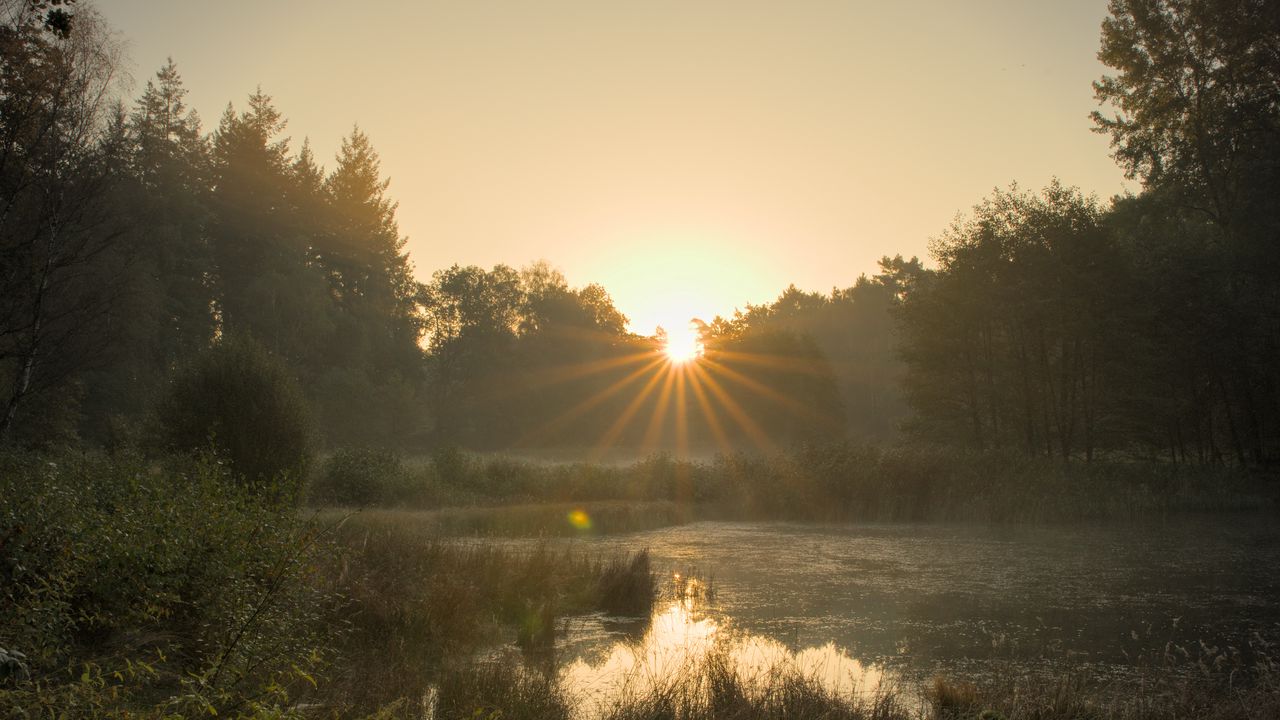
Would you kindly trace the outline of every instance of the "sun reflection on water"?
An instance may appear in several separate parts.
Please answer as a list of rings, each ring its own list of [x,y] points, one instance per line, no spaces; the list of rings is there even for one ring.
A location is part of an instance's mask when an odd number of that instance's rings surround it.
[[[850,697],[876,692],[886,680],[881,668],[862,664],[832,643],[795,651],[773,639],[735,631],[702,612],[691,594],[684,594],[655,612],[646,632],[636,640],[616,642],[602,658],[593,662],[581,657],[563,666],[560,673],[564,686],[578,697],[580,714],[585,717],[596,716],[622,698],[642,696],[654,690],[671,686],[676,679],[698,667],[715,653],[728,661],[750,690],[761,688],[768,679],[784,671],[796,671],[834,694]]]

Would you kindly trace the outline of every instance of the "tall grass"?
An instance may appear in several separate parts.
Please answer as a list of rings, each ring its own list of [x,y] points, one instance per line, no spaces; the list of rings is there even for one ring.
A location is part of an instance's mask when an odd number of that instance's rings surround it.
[[[735,664],[727,647],[718,645],[705,655],[688,663],[681,671],[656,682],[650,681],[626,688],[603,713],[603,720],[647,720],[657,718],[676,720],[717,720],[724,718],[747,720],[786,718],[806,720],[906,720],[911,716],[892,689],[868,689],[867,694],[843,694],[832,691],[793,663],[780,663],[759,673],[748,674]]]
[[[992,720],[996,718],[1046,720],[1106,719],[1111,720],[1164,720],[1174,718],[1209,720],[1249,720],[1280,717],[1280,682],[1273,668],[1253,667],[1233,676],[1189,676],[1177,673],[1154,674],[1137,681],[1118,682],[1097,680],[1081,674],[1069,674],[1056,678],[1022,678],[1012,676],[981,684],[955,679],[935,679],[926,692],[928,717],[934,720]]]
[[[760,720],[780,718],[791,720],[1163,720],[1178,719],[1239,720],[1280,717],[1280,686],[1274,665],[1268,661],[1246,668],[1218,668],[1199,673],[1164,672],[1122,682],[1093,679],[1083,674],[1048,679],[1020,677],[1014,674],[977,684],[957,679],[935,679],[918,693],[900,685],[862,689],[853,693],[832,690],[794,664],[782,661],[771,667],[748,671],[735,664],[727,644],[717,644],[711,651],[659,679],[648,677],[640,667],[619,694],[602,707],[588,711],[576,702],[574,689],[561,686],[554,678],[511,665],[487,664],[451,672],[440,682],[438,694],[428,694],[428,704],[442,718],[497,717],[606,720]]]
[[[421,511],[402,508],[375,508],[369,509],[323,508],[317,516],[324,520],[337,520],[355,512],[363,523],[414,526],[418,532],[444,537],[574,537],[588,535],[638,532],[687,522],[696,517],[694,509],[668,501],[637,502],[601,501],[578,503],[526,503],[507,505],[448,507]]]
[[[944,521],[1024,523],[1151,519],[1194,513],[1275,512],[1280,485],[1229,468],[1179,466],[1142,462],[1097,461],[1068,463],[1016,454],[965,452],[950,448],[862,446],[850,443],[835,443],[766,454],[726,454],[707,462],[684,461],[660,454],[630,465],[544,464],[499,457],[481,457],[453,451],[416,463],[383,456],[353,480],[345,454],[336,455],[329,471],[313,480],[312,499],[319,504],[344,495],[343,483],[358,485],[364,504],[410,508],[520,506],[615,502],[616,515],[640,502],[665,503],[662,518],[647,508],[641,515],[652,522],[677,522],[701,517],[819,521]],[[457,514],[448,519],[458,530],[484,530],[483,514]],[[627,529],[642,529],[637,517],[616,524]],[[505,516],[518,528],[520,512]],[[526,520],[537,513],[526,509]]]
[[[215,460],[67,454],[48,456],[0,454],[0,714],[16,717],[398,717],[567,718],[575,713],[573,689],[562,687],[545,655],[562,617],[592,611],[648,617],[657,592],[648,556],[594,557],[568,549],[471,541],[443,532],[484,531],[466,509],[423,520],[428,513],[385,511],[308,518],[239,483]],[[1064,469],[993,456],[968,458],[839,446],[766,457],[731,456],[700,466],[658,457],[634,468],[600,469],[619,492],[667,496],[662,506],[684,512],[683,496],[737,513],[827,519],[848,517],[1036,519],[1106,517],[1266,507],[1270,497],[1239,477],[1106,467]],[[1154,674],[1142,686],[1008,677],[978,685],[943,680],[916,709],[891,692],[855,698],[832,693],[797,669],[784,666],[751,677],[715,652],[660,682],[638,685],[606,709],[607,718],[1016,718],[1208,718],[1280,717],[1280,674],[1263,647],[1196,658],[1193,672]],[[566,509],[596,504],[514,508],[509,530],[566,521]],[[529,466],[534,478],[574,478],[576,471]],[[507,463],[503,483],[520,485],[523,465]],[[478,459],[453,457],[450,473],[471,472]],[[531,662],[487,651],[515,644]],[[1049,488],[1066,508],[1037,499]]]
[[[411,514],[374,513],[352,517],[340,527],[334,560],[326,573],[334,593],[346,599],[336,614],[348,624],[335,651],[343,661],[332,671],[322,691],[324,705],[343,716],[375,711],[393,702],[412,709],[435,688],[443,699],[510,685],[508,692],[522,694],[544,686],[510,669],[468,663],[482,649],[514,643],[531,651],[551,644],[559,617],[599,610],[624,611],[647,618],[657,593],[645,551],[625,557],[593,557],[571,549],[554,550],[544,544],[527,549],[446,538]]]

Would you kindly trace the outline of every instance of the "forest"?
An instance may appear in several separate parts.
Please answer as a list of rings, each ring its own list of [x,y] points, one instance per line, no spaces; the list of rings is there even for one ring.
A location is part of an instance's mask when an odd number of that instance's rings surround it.
[[[619,587],[651,596],[647,555],[606,562],[457,549],[444,541],[306,519],[298,505],[490,506],[513,502],[650,502],[612,511],[628,529],[681,521],[700,501],[728,516],[813,520],[1116,519],[1197,509],[1273,508],[1280,433],[1280,4],[1248,0],[1113,0],[1102,26],[1093,131],[1109,137],[1114,159],[1142,191],[1101,200],[1057,179],[1044,188],[997,187],[930,240],[928,259],[895,255],[826,293],[789,287],[728,317],[696,318],[701,354],[678,367],[662,352],[664,335],[637,335],[602,284],[571,285],[550,259],[519,266],[415,268],[396,220],[397,203],[372,138],[354,126],[331,160],[294,139],[266,87],[234,100],[210,127],[188,105],[178,57],[125,96],[122,44],[98,9],[84,0],[2,0],[0,18],[0,593],[0,701],[37,718],[75,707],[86,717],[217,715],[240,717],[314,716],[308,701],[339,715],[411,716],[403,699],[430,687],[471,699],[497,687],[541,714],[477,714],[461,699],[450,717],[567,717],[543,678],[506,668],[477,679],[449,657],[482,634],[480,620],[410,584],[445,583],[487,618],[527,626],[533,607],[566,612],[614,607]],[[541,520],[463,516],[440,518],[469,532],[544,531]],[[932,717],[972,717],[1013,697],[975,699],[956,715],[939,693]],[[448,575],[475,566],[497,590],[488,596]],[[387,631],[422,641],[427,656],[377,642]],[[385,673],[366,685],[351,675],[352,657]],[[409,543],[436,566],[395,557]],[[865,707],[837,717],[906,717]],[[627,467],[589,465],[606,456],[639,460]],[[564,466],[522,461],[541,456],[574,459]],[[1165,717],[1156,705],[1124,717]],[[1273,680],[1257,702],[1278,703]],[[557,596],[575,582],[591,593]]]
[[[674,437],[655,437],[638,421],[602,438],[651,374],[661,339],[634,335],[603,286],[571,287],[553,265],[445,268],[417,281],[372,141],[355,127],[326,171],[305,142],[291,148],[284,116],[261,89],[227,110],[210,132],[187,106],[179,68],[171,61],[130,101],[115,96],[121,54],[97,16],[59,30],[20,3],[9,10],[4,71],[3,223],[4,303],[0,324],[4,442],[26,447],[138,443],[179,371],[227,337],[256,346],[282,363],[299,388],[317,447],[380,446],[419,451],[443,445],[479,450],[608,445],[671,450]],[[711,388],[743,411],[718,419],[690,400],[687,443],[710,450],[846,438],[881,441],[898,438],[1088,461],[1099,456],[1162,458],[1172,462],[1268,467],[1280,452],[1280,387],[1277,380],[1277,135],[1274,59],[1249,26],[1214,27],[1216,45],[1184,50],[1136,11],[1105,26],[1101,55],[1117,72],[1097,82],[1096,97],[1117,112],[1094,114],[1095,130],[1111,136],[1116,160],[1145,187],[1141,195],[1100,200],[1056,181],[1042,190],[997,189],[931,240],[931,263],[886,256],[878,273],[826,294],[787,288],[772,302],[699,323]],[[643,418],[673,412],[652,392],[634,413]],[[1226,22],[1187,15],[1188,23]]]

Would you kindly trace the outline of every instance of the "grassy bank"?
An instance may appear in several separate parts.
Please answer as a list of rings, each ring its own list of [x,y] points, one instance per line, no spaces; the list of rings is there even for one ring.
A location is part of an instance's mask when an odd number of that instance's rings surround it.
[[[1121,684],[1082,674],[1047,680],[1016,677],[979,685],[960,679],[937,678],[922,689],[888,685],[851,695],[831,691],[811,675],[786,662],[749,673],[735,666],[726,651],[715,650],[665,681],[636,683],[589,717],[593,720],[760,720],[782,718],[805,720],[1244,720],[1275,717],[1280,708],[1280,689],[1274,667],[1195,674],[1158,674]],[[576,716],[575,694],[549,677],[518,665],[491,663],[450,670],[426,701],[440,720],[465,720],[478,717],[538,720],[568,720]]]
[[[0,717],[356,717],[368,714],[418,718],[428,689],[449,690],[452,676],[472,674],[472,661],[482,649],[514,643],[535,656],[552,643],[558,617],[595,610],[647,618],[657,593],[646,552],[607,558],[539,547],[526,551],[443,537],[436,528],[386,515],[301,517],[281,487],[247,487],[218,462],[178,457],[162,459],[65,453],[57,455],[0,454],[0,683]],[[505,669],[500,677],[523,678],[519,669]]]
[[[190,458],[143,459],[134,455],[0,455],[0,715],[23,718],[169,718],[173,717],[316,718],[349,717],[420,718],[432,707],[436,718],[568,718],[574,714],[575,689],[561,686],[549,658],[559,619],[588,611],[646,617],[659,595],[646,553],[601,557],[539,544],[508,545],[459,538],[457,533],[516,531],[568,520],[567,510],[583,504],[523,506],[432,513],[391,511],[299,515],[287,488],[245,486],[217,462]],[[1199,672],[1155,674],[1140,687],[1116,688],[1076,677],[1058,684],[1024,680],[976,687],[959,678],[934,687],[923,704],[907,701],[921,694],[886,688],[870,699],[836,696],[796,668],[784,666],[748,677],[715,652],[660,683],[639,684],[602,711],[603,718],[979,718],[1102,718],[1251,717],[1280,710],[1280,685],[1268,651],[1246,668],[1230,658],[1198,659]],[[670,500],[646,505],[653,518],[677,521],[683,505]],[[586,505],[597,522],[614,508],[622,528],[628,504],[603,501]],[[655,459],[646,471],[680,465]]]
[[[626,466],[579,463],[548,464],[444,450],[429,458],[406,460],[381,451],[342,451],[330,458],[313,478],[309,494],[312,503],[411,508],[470,507],[509,505],[599,503],[616,514],[633,513],[637,503],[664,503],[665,521],[691,516],[833,522],[852,521],[942,521],[1022,523],[1149,519],[1200,513],[1275,512],[1280,482],[1230,468],[1108,461],[1067,463],[1019,455],[967,452],[933,447],[880,447],[837,443],[768,454],[723,454],[708,462],[683,461],[659,454]],[[460,512],[439,517],[442,528],[467,532],[488,530],[480,516]],[[617,518],[620,528],[641,529],[646,522],[658,522],[651,507],[633,518]],[[513,530],[538,525],[531,510],[507,514]]]
[[[699,518],[692,507],[668,501],[596,501],[579,503],[543,503],[491,504],[421,510],[405,508],[349,508],[327,507],[319,510],[317,517],[326,522],[336,522],[347,516],[356,516],[361,524],[370,527],[412,527],[414,533],[443,537],[573,537],[585,534],[612,534],[636,532],[685,523]]]
[[[335,561],[327,570],[325,578],[343,602],[336,614],[345,625],[334,646],[342,662],[333,668],[320,692],[324,706],[342,716],[374,712],[391,704],[413,706],[432,689],[457,694],[483,680],[479,688],[510,681],[512,697],[528,698],[530,680],[515,669],[490,669],[473,678],[471,658],[482,649],[514,643],[533,658],[550,649],[558,618],[597,610],[647,618],[657,592],[646,551],[623,557],[590,556],[574,550],[554,550],[541,545],[529,550],[447,539],[414,518],[377,513],[350,518],[337,533]]]

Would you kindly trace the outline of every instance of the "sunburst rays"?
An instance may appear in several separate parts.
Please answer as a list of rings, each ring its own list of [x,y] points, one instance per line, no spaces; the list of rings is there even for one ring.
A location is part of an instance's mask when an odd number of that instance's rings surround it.
[[[687,457],[692,449],[710,447],[721,452],[731,452],[742,440],[761,451],[776,449],[776,434],[767,430],[788,418],[807,423],[828,421],[819,411],[772,385],[769,379],[788,376],[801,377],[819,375],[821,367],[804,359],[736,351],[701,352],[690,359],[678,360],[660,346],[626,355],[550,368],[531,375],[531,385],[548,388],[607,375],[609,383],[523,435],[518,444],[525,446],[539,444],[568,430],[574,422],[589,416],[579,440],[589,448],[589,456],[596,461],[612,450],[623,446],[644,452],[670,448],[680,457]]]

